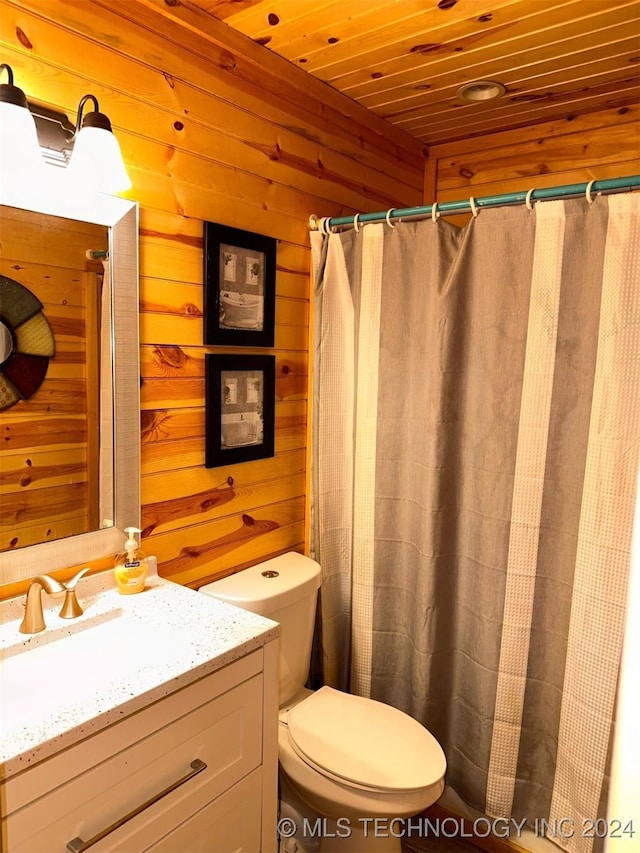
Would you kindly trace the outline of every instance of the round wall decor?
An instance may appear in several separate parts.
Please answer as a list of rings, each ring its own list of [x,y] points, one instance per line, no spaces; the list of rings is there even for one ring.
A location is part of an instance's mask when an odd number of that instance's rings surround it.
[[[54,337],[50,325],[43,313],[43,305],[31,291],[13,279],[0,274],[0,410],[6,409],[18,402],[30,398],[38,389],[46,376],[49,360],[54,355],[55,349]]]

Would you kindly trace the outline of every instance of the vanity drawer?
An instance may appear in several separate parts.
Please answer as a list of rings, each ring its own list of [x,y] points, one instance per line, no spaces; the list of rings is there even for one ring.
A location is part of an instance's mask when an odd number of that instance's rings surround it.
[[[262,779],[260,770],[255,770],[250,775],[193,816],[160,841],[149,848],[137,848],[160,853],[211,853],[225,851],[260,853],[261,848],[261,825],[260,806]]]
[[[162,838],[203,808],[261,764],[263,678],[257,674],[219,696],[145,736],[10,815],[2,830],[7,853],[66,853],[67,843],[77,838],[88,841],[179,780],[185,781],[90,847],[92,853],[119,850],[140,853]],[[205,768],[195,772],[191,766],[196,759],[205,764]],[[102,734],[90,739],[99,741]],[[116,729],[127,721],[111,728]]]

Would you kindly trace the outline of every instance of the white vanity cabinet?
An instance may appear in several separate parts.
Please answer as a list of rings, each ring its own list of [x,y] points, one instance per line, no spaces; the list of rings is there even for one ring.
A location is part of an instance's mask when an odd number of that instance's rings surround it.
[[[261,647],[83,739],[3,781],[0,787],[2,802],[2,850],[6,853],[62,853],[87,850],[97,853],[108,851],[183,853],[225,853],[229,851],[276,851],[277,767],[277,640],[271,640]]]

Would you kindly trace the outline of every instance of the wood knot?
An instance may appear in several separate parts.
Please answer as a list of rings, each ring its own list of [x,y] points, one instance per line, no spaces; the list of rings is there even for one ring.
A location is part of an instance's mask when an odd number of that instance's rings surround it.
[[[410,53],[417,53],[424,54],[435,51],[439,49],[441,45],[438,43],[426,43],[422,44],[415,45],[410,48]]]
[[[20,27],[16,27],[16,35],[18,39],[22,46],[32,51],[33,46],[29,39],[24,32]]]

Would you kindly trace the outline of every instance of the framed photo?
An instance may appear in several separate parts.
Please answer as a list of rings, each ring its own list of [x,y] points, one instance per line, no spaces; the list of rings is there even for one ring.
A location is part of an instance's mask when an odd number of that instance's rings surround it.
[[[275,356],[214,354],[205,354],[206,401],[205,466],[209,468],[274,456],[275,362]]]
[[[276,255],[276,239],[210,222],[204,222],[204,345],[231,345],[257,347],[274,347]]]

